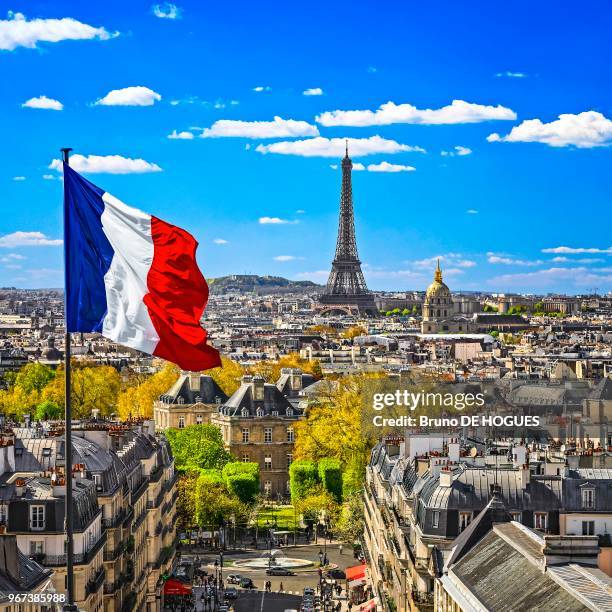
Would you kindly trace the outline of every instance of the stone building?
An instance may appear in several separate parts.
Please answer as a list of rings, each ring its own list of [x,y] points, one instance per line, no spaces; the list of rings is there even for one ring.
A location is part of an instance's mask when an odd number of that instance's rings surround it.
[[[304,411],[299,404],[299,396],[305,386],[314,382],[312,376],[303,373],[299,370],[283,369],[277,385],[266,383],[261,376],[244,376],[240,387],[225,403],[220,406],[217,413],[211,416],[211,423],[220,427],[226,447],[239,460],[257,462],[260,467],[260,477],[261,489],[264,494],[271,497],[286,497],[289,493],[289,467],[292,461],[295,437],[295,424],[304,417]]]
[[[91,612],[129,609],[156,612],[161,609],[161,577],[171,566],[176,544],[175,521],[177,491],[173,457],[165,437],[151,435],[148,427],[116,423],[90,421],[75,425],[73,435],[75,602],[79,608]],[[45,426],[19,428],[3,435],[0,450],[0,517],[6,533],[15,536],[19,550],[53,571],[52,583],[58,593],[65,593],[66,565],[64,521],[65,487],[64,438],[61,430]]]
[[[433,282],[427,288],[422,308],[422,318],[421,329],[422,333],[457,332],[466,332],[470,330],[468,322],[454,316],[455,308],[450,290],[443,280],[442,271],[438,260]]]
[[[436,585],[449,563],[459,561],[454,554],[458,545],[466,540],[469,527],[496,498],[510,521],[520,529],[533,531],[542,542],[550,536],[569,538],[598,535],[602,549],[595,550],[592,565],[609,568],[612,550],[608,535],[612,526],[612,470],[574,467],[574,456],[546,448],[528,447],[518,439],[502,447],[486,448],[483,444],[468,448],[453,436],[438,434],[412,434],[403,442],[380,443],[372,452],[371,462],[367,469],[364,493],[364,547],[369,564],[372,583],[381,600],[391,600],[399,611],[434,609]],[[460,607],[435,607],[444,610],[474,610]]]
[[[210,376],[192,372],[183,372],[174,385],[155,402],[153,409],[156,430],[171,428],[183,428],[190,425],[209,423],[211,414],[217,411],[219,406],[227,400],[227,396]]]

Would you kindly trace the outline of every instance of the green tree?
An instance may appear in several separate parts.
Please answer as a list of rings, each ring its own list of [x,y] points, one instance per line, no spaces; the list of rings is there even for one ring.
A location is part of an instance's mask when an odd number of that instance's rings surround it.
[[[339,519],[338,523],[336,528],[340,538],[345,542],[352,545],[358,540],[363,532],[363,523],[364,519],[363,504],[363,500],[361,491],[357,491],[350,494],[345,501]]]
[[[61,407],[56,403],[52,401],[47,399],[37,405],[35,413],[35,419],[41,421],[46,420],[50,420],[61,419],[63,416],[63,411]]]
[[[45,388],[54,377],[55,373],[51,368],[39,363],[29,363],[21,368],[15,378],[15,386],[19,386],[26,394],[35,394],[38,398]]]
[[[230,453],[225,449],[220,429],[214,425],[204,424],[200,425],[191,425],[182,429],[171,428],[166,431],[166,435],[171,446],[177,469],[185,471],[216,469],[220,470],[231,458]]]
[[[252,504],[255,500],[259,492],[260,483],[259,464],[252,462],[230,462],[225,465],[222,472],[222,475],[229,492],[237,496],[240,501],[246,504]]]

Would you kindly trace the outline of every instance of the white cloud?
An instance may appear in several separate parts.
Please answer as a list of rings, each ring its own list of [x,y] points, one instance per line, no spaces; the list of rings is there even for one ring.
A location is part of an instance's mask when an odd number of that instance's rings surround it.
[[[133,173],[137,174],[163,171],[158,165],[139,158],[135,159],[123,157],[119,155],[113,155],[103,156],[93,155],[85,156],[76,154],[70,157],[70,164],[72,168],[78,172],[85,173],[129,174]],[[48,167],[61,173],[62,169],[62,162],[58,159],[54,159]]]
[[[329,275],[329,270],[317,270],[315,271],[306,271],[295,274],[295,278],[299,280],[310,280],[317,283],[324,283],[327,279]]]
[[[495,74],[495,77],[500,78],[523,78],[527,77],[527,74],[523,72],[518,72],[507,71],[503,72],[499,72]]]
[[[351,156],[356,157],[379,153],[415,152],[425,152],[423,148],[402,144],[376,135],[368,138],[334,138],[316,137],[305,140],[276,142],[268,145],[261,144],[256,147],[257,151],[264,154],[271,153],[309,157],[344,157],[346,142],[348,140],[349,151]]]
[[[487,261],[492,264],[512,265],[521,266],[537,266],[545,263],[540,260],[525,260],[517,259],[510,257],[499,255],[489,252],[487,255]]]
[[[45,180],[55,180],[56,178],[57,177],[51,174],[43,174],[42,177]]]
[[[459,145],[456,145],[452,151],[444,151],[446,150],[441,151],[441,156],[448,156],[452,157],[457,156],[465,156],[469,155],[473,152],[470,148]]]
[[[437,265],[437,260],[449,266],[453,266],[456,268],[470,268],[477,265],[475,261],[466,258],[460,253],[455,253],[451,252],[451,253],[442,254],[411,262],[415,268],[432,269]],[[444,269],[444,274],[448,274],[448,270]]]
[[[5,248],[10,248],[32,246],[58,246],[64,243],[62,239],[51,239],[43,233],[38,231],[32,231],[28,232],[24,231],[18,231],[0,236],[0,247]]]
[[[404,165],[394,164],[384,161],[378,164],[371,164],[366,167],[369,172],[378,172],[391,173],[408,172],[415,171],[415,167]]]
[[[27,108],[49,110],[61,111],[64,107],[62,103],[55,99],[50,98],[43,95],[38,97],[34,97],[29,99],[21,105],[23,108]]]
[[[557,286],[561,283],[565,285],[585,287],[603,286],[604,284],[612,282],[612,276],[609,269],[589,269],[582,266],[577,267],[554,267],[537,271],[502,275],[489,279],[488,284],[499,287],[518,287],[522,289],[526,287],[542,288],[553,286]]]
[[[379,70],[377,68],[373,66],[369,66],[367,69],[367,72],[370,73],[375,73]]]
[[[466,212],[468,214],[472,214],[472,215],[480,213],[479,212],[479,211],[475,209],[467,209]]]
[[[254,93],[255,92],[266,92],[271,91],[271,87],[269,86],[257,86],[253,88]]]
[[[273,121],[262,121],[218,120],[209,128],[204,129],[201,135],[204,138],[227,137],[238,137],[255,139],[264,138],[273,138],[307,136],[317,136],[319,132],[317,127],[308,123],[309,122],[290,119],[283,119],[279,116],[275,116]]]
[[[302,259],[304,258],[294,256],[292,255],[279,255],[272,258],[276,261],[281,262],[286,262],[293,261],[298,259]]]
[[[95,104],[105,106],[151,106],[157,101],[161,100],[162,96],[158,93],[147,87],[141,86],[131,86],[125,88],[112,90],[102,98],[98,100]]]
[[[14,253],[10,253],[0,258],[0,262],[5,263],[11,263],[17,261],[21,261],[26,259],[26,257],[20,254]]]
[[[303,95],[306,96],[320,96],[324,93],[322,89],[318,87],[316,88],[309,88],[303,91]]]
[[[171,20],[180,19],[182,15],[182,9],[173,3],[165,2],[161,4],[153,5],[152,10],[153,14],[157,17],[163,19],[169,19]]]
[[[275,225],[286,224],[296,224],[299,222],[296,220],[292,220],[294,221],[284,219],[277,217],[273,217],[263,216],[258,219],[259,224],[271,224]]]
[[[22,269],[22,266],[19,264],[6,264],[4,267],[7,269],[14,270],[18,270]]]
[[[0,20],[0,50],[12,51],[18,47],[36,48],[38,42],[49,42],[54,43],[66,40],[89,40],[93,39],[106,40],[119,33],[110,34],[104,27],[94,27],[71,18],[51,19],[43,19],[39,18],[28,20],[23,14],[9,11],[7,20]]]
[[[589,247],[577,247],[560,246],[547,248],[542,249],[542,253],[565,254],[612,254],[612,247],[605,248]]]
[[[330,164],[330,168],[333,170],[337,170],[338,168],[338,164]]]
[[[26,177],[24,176],[18,175],[20,176],[14,176],[12,180],[14,181],[21,182],[26,180]]]
[[[228,244],[228,241],[224,239],[220,238],[217,238],[213,240],[214,244],[220,245],[224,245]]]
[[[571,259],[567,257],[563,256],[558,256],[551,259],[552,262],[557,263],[570,263],[568,262],[574,263],[587,264],[600,263],[606,261],[601,258],[585,258]]]
[[[316,117],[316,121],[325,126],[363,126],[386,125],[398,123],[421,124],[448,124],[473,123],[494,120],[516,120],[516,113],[510,109],[500,105],[494,106],[489,106],[465,102],[461,100],[453,100],[451,104],[438,109],[419,109],[410,104],[396,104],[390,101],[380,106],[376,111],[366,110],[337,110],[325,112]]]
[[[298,214],[304,214],[305,212],[305,210],[301,209],[299,209],[295,211],[297,215]]]
[[[574,146],[578,148],[588,148],[612,145],[612,121],[599,112],[595,111],[586,111],[578,114],[561,114],[558,119],[549,123],[544,123],[539,119],[526,120],[517,126],[513,127],[509,134],[501,136],[497,133],[490,134],[486,139],[490,142],[539,142],[554,147]]]
[[[194,135],[193,133],[189,131],[185,131],[177,132],[177,130],[173,130],[167,137],[169,139],[190,139],[188,140],[194,139]]]
[[[365,171],[366,169],[365,165],[359,162],[355,162],[352,166],[353,171]]]

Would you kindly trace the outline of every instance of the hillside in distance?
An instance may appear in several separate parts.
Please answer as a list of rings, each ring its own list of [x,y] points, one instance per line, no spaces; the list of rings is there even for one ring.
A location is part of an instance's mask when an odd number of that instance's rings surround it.
[[[230,275],[217,278],[213,278],[207,279],[211,294],[219,295],[232,292],[266,294],[293,293],[313,293],[322,289],[322,286],[310,281],[305,280],[301,281],[295,281],[276,276],[242,275]]]

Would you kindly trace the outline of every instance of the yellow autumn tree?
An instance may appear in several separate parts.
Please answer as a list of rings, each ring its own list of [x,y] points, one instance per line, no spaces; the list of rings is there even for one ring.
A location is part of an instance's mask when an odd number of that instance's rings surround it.
[[[254,365],[249,368],[249,373],[260,375],[269,383],[274,383],[280,378],[282,368],[296,368],[312,375],[318,379],[322,378],[322,372],[319,360],[310,360],[303,358],[297,353],[292,353],[283,356],[276,361],[264,361]]]
[[[169,390],[179,377],[179,369],[173,364],[167,363],[161,370],[154,374],[149,376],[143,380],[140,378],[133,379],[133,384],[122,390],[118,398],[118,413],[120,418],[124,420],[131,418],[152,418],[153,414],[153,404],[163,394]]]
[[[365,335],[367,334],[367,329],[362,326],[356,325],[358,326],[353,326],[348,328],[343,334],[344,337],[348,339],[352,339],[358,336]]]
[[[98,410],[101,416],[108,416],[116,412],[118,397],[121,385],[121,378],[116,369],[110,366],[86,365],[75,361],[72,366],[71,385],[72,408],[74,418],[84,418],[89,417],[94,409]],[[45,388],[42,393],[42,399],[51,401],[63,408],[65,404],[65,368],[59,367],[55,376]]]
[[[351,491],[360,488],[371,449],[376,441],[370,429],[364,428],[362,420],[363,405],[362,398],[364,386],[369,378],[365,375],[354,375],[335,381],[329,381],[327,388],[309,406],[306,419],[295,424],[296,439],[294,455],[296,459],[309,459],[315,461],[326,458],[333,458],[339,461],[343,469],[343,479],[345,491]]]
[[[221,359],[222,363],[222,367],[214,368],[204,373],[211,376],[223,391],[226,395],[230,396],[239,388],[241,379],[245,372],[243,367],[238,363],[226,357],[222,356]]]

